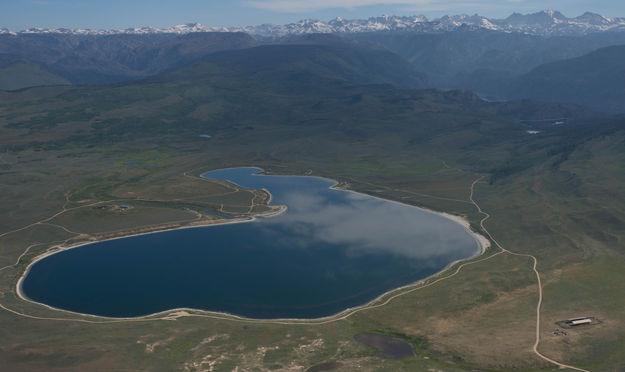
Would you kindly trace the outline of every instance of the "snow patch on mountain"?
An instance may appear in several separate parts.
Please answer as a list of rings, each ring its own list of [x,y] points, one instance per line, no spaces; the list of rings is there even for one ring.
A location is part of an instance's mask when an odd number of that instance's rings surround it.
[[[625,18],[607,18],[595,13],[587,12],[575,18],[568,18],[556,10],[546,10],[530,14],[515,13],[504,19],[491,19],[478,15],[448,15],[431,20],[422,15],[414,16],[383,16],[364,19],[347,20],[342,18],[336,18],[327,22],[313,19],[308,19],[284,25],[265,24],[256,26],[236,27],[211,27],[193,23],[165,28],[142,27],[119,30],[67,29],[66,28],[54,29],[33,28],[15,33],[4,28],[0,30],[0,34],[72,34],[81,35],[150,34],[160,33],[177,34],[185,34],[197,32],[242,32],[265,38],[277,38],[286,36],[316,33],[327,33],[402,32],[434,33],[452,31],[460,29],[478,29],[508,32],[517,32],[542,36],[557,35],[580,35],[594,32],[617,31],[625,31]]]

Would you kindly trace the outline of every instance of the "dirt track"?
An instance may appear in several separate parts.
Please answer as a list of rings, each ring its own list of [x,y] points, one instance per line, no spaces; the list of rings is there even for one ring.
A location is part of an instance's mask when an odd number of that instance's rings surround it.
[[[442,277],[427,283],[421,282],[389,292],[385,296],[397,292],[381,302],[375,300],[364,306],[346,311],[331,317],[315,320],[260,320],[246,318],[225,314],[205,312],[201,313],[193,313],[191,309],[176,309],[143,317],[122,319],[106,319],[98,320],[94,319],[42,317],[26,314],[8,308],[0,303],[0,307],[6,311],[22,317],[39,320],[76,322],[98,324],[108,323],[141,322],[169,320],[170,321],[180,317],[200,317],[240,322],[289,325],[320,325],[344,320],[360,312],[384,306],[397,298],[434,285],[457,275],[466,266],[485,261],[501,254],[508,254],[521,257],[527,257],[533,259],[533,270],[536,274],[539,298],[536,309],[536,339],[532,350],[538,357],[563,369],[571,369],[584,372],[590,371],[558,362],[544,355],[538,350],[540,342],[540,316],[543,297],[542,285],[540,275],[537,269],[538,261],[534,255],[517,253],[504,248],[490,233],[483,224],[492,216],[482,210],[478,203],[474,200],[474,190],[476,185],[483,180],[484,175],[471,183],[469,200],[484,217],[480,220],[480,226],[500,251],[481,259],[464,263],[458,266],[452,274]],[[66,195],[66,202],[61,211],[50,217],[19,229],[0,234],[0,237],[27,229],[36,225],[45,223],[68,211],[104,203],[100,202],[73,208],[66,208],[69,200]],[[33,247],[31,244],[20,257],[20,258]],[[15,265],[10,265],[0,270],[19,264],[19,258]]]

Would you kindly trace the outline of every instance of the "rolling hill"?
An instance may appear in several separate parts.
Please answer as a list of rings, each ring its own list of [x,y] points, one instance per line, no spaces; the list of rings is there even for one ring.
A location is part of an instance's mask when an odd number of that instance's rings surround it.
[[[29,61],[24,58],[18,56],[6,55],[0,55],[0,90],[16,90],[35,86],[56,85],[69,85],[69,81],[49,71],[44,67],[36,63]]]
[[[429,34],[423,33],[374,32],[343,35],[347,39],[381,46],[401,56],[427,75],[433,87],[445,89],[470,89],[482,93],[486,90],[492,90],[500,83],[508,79],[527,73],[540,65],[581,56],[603,47],[625,44],[625,33],[619,32],[594,33],[576,36],[555,36],[549,37],[519,33],[509,33],[487,30],[476,30],[466,27],[454,31]]]
[[[511,98],[523,98],[530,97],[537,100],[577,103],[602,111],[617,113],[625,113],[625,59],[625,45],[603,48],[577,58],[564,60],[542,65],[515,79],[513,84],[508,87],[507,96]]]
[[[427,78],[410,64],[397,55],[383,49],[367,47],[356,47],[345,43],[335,44],[329,43],[319,44],[313,43],[306,44],[269,45],[252,48],[219,52],[208,56],[196,65],[172,74],[169,78],[182,79],[198,79],[206,76],[221,77],[248,75],[278,80],[290,77],[297,78],[297,76],[314,75],[321,79],[342,80],[358,84],[386,83],[403,87],[424,88],[428,85]]]
[[[249,47],[257,45],[256,41],[245,33],[209,33],[134,35],[125,34],[111,35],[20,34],[18,35],[0,34],[0,53],[18,55],[34,62],[44,65],[49,70],[76,84],[108,84],[142,78],[178,68],[216,51]]]
[[[580,106],[525,101],[521,102],[491,103],[483,101],[471,92],[403,89],[392,85],[423,85],[422,76],[408,64],[387,51],[355,49],[324,45],[273,45],[215,53],[194,64],[170,73],[116,86],[94,87],[76,87],[60,90],[56,95],[47,91],[30,90],[21,94],[27,101],[39,95],[48,95],[47,104],[29,106],[32,111],[27,117],[9,113],[10,120],[4,124],[15,134],[4,144],[12,148],[112,144],[133,141],[185,142],[199,133],[210,133],[215,138],[236,138],[241,141],[268,141],[267,135],[279,133],[279,138],[317,138],[321,141],[369,142],[374,140],[381,144],[388,140],[391,153],[436,139],[449,138],[449,143],[436,151],[457,152],[456,145],[476,153],[488,150],[490,142],[526,136],[526,129],[520,122],[566,116],[576,120],[584,120],[591,114]],[[494,169],[509,161],[525,163],[527,159],[518,159],[512,153],[494,158],[486,156],[472,166]],[[393,142],[401,132],[401,146]],[[20,101],[19,94],[6,100]]]

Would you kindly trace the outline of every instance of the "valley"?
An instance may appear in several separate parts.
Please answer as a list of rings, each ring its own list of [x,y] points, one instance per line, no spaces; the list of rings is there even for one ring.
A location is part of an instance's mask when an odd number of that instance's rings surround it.
[[[625,237],[625,121],[618,91],[622,81],[618,62],[622,35],[614,28],[596,33],[553,35],[458,29],[436,33],[352,33],[293,35],[272,42],[245,34],[218,32],[87,35],[50,33],[0,34],[0,53],[14,53],[19,45],[29,45],[19,66],[36,66],[72,83],[39,81],[32,87],[0,92],[0,369],[14,371],[53,370],[142,370],[159,371],[248,370],[549,371],[560,368],[583,371],[618,371],[624,367],[625,255],[622,242]],[[81,244],[144,233],[251,219],[277,210],[264,185],[247,187],[223,180],[200,177],[211,170],[257,166],[272,176],[316,176],[336,180],[340,189],[466,219],[471,230],[488,238],[490,244],[481,255],[451,264],[443,271],[404,281],[343,309],[316,316],[243,316],[176,307],[115,318],[57,310],[20,298],[17,283],[37,257]],[[512,91],[505,101],[483,101],[478,94],[490,86]],[[173,244],[165,251],[173,264],[178,253],[190,265],[200,257]],[[562,320],[591,316],[596,322],[563,330]],[[411,347],[399,358],[385,357],[384,346]],[[399,225],[385,214],[366,231],[374,235],[383,224]],[[483,46],[475,55],[462,54],[461,44]],[[84,55],[61,45],[65,39],[82,45]],[[306,212],[332,208],[326,203],[305,205]],[[332,223],[346,231],[354,216]],[[161,286],[183,291],[163,274]],[[71,58],[41,60],[46,55],[71,54]],[[527,44],[515,66],[514,49]],[[495,66],[506,66],[507,71],[483,72]],[[321,262],[317,273],[331,268]],[[532,45],[541,53],[531,56]]]

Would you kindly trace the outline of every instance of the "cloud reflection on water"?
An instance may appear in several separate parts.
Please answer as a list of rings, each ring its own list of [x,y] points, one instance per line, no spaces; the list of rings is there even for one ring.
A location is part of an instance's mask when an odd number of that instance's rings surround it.
[[[275,239],[287,239],[280,242],[288,246],[304,248],[316,246],[310,240],[346,246],[349,254],[354,255],[373,253],[390,253],[420,260],[465,253],[469,244],[475,244],[464,228],[455,222],[438,215],[412,207],[356,193],[339,190],[328,190],[323,192],[314,193],[295,191],[286,191],[280,194],[280,202],[289,206],[286,214],[273,218],[263,219],[262,224],[264,231]],[[288,230],[292,234],[280,234],[278,230]]]

